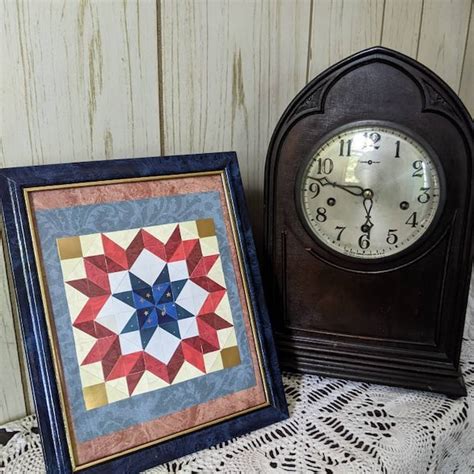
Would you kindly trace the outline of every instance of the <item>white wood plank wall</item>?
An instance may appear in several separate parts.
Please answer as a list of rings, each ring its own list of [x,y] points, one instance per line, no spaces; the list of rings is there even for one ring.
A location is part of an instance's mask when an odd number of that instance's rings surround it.
[[[257,240],[261,239],[264,160],[271,132],[289,100],[314,76],[335,62],[360,49],[379,44],[399,50],[431,67],[457,92],[474,114],[474,31],[471,0],[70,0],[0,0],[0,101],[0,167],[233,149],[238,152],[251,215]],[[22,377],[4,267],[0,262],[0,423],[21,416],[29,409]]]
[[[159,24],[155,1],[75,0],[1,0],[0,9],[1,34],[0,41],[0,101],[1,105],[0,130],[0,166],[12,166],[152,155],[160,154],[160,128],[157,24]],[[16,343],[12,327],[12,317],[6,297],[6,281],[4,275],[0,274],[0,397],[0,423],[24,414],[25,403],[20,384]]]

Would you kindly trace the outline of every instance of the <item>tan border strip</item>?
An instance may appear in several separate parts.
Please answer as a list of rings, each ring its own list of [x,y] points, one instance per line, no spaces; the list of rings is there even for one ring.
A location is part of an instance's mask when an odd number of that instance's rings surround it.
[[[94,186],[119,184],[124,183],[143,182],[185,178],[192,177],[207,176],[220,175],[224,173],[221,169],[216,171],[208,171],[192,173],[173,174],[169,175],[149,176],[133,178],[123,178],[107,180],[91,181],[76,183],[52,185],[41,186],[25,188],[24,193],[25,198],[27,198],[28,194],[32,192],[43,191],[48,191],[61,189],[89,187]],[[27,200],[27,211],[30,211],[30,204]]]

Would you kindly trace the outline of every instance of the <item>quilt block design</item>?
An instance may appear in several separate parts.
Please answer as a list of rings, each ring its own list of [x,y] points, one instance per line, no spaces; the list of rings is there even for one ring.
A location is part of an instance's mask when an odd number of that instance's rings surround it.
[[[197,220],[121,231],[62,238],[57,240],[57,244],[71,319],[85,405],[88,410],[139,394],[152,391],[237,365],[241,362],[213,219]]]

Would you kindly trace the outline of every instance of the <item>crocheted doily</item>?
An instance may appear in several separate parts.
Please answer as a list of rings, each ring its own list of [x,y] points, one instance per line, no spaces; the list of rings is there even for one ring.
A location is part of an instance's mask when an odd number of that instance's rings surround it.
[[[441,395],[307,375],[284,374],[284,383],[291,416],[288,420],[228,442],[149,470],[147,474],[167,472],[267,472],[271,470],[301,472],[350,473],[354,472],[411,473],[431,472],[442,473],[474,473],[474,285],[471,286],[462,355],[462,369],[468,389],[468,396],[455,400]],[[0,473],[44,473],[40,442],[34,416],[0,427]]]

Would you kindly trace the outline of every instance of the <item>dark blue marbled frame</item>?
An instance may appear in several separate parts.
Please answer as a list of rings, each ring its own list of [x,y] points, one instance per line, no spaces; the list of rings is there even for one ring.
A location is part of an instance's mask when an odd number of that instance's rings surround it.
[[[224,170],[233,204],[251,303],[255,314],[257,333],[261,349],[270,405],[266,407],[214,425],[88,468],[83,472],[137,472],[213,445],[287,418],[288,414],[269,318],[266,307],[253,237],[248,217],[237,158],[234,152],[90,162],[5,169],[0,169],[0,201],[2,208],[4,229],[7,245],[6,252],[12,272],[15,296],[19,311],[36,409],[42,439],[45,462],[48,472],[63,473],[72,471],[54,371],[38,277],[23,191],[27,187],[75,183],[80,182]]]

